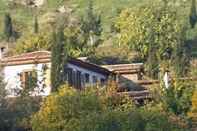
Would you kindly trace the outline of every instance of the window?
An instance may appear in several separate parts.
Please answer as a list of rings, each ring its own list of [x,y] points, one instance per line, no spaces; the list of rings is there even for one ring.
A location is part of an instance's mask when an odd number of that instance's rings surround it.
[[[76,76],[77,80],[76,78],[76,88],[79,89],[81,88],[81,72],[79,71],[77,71]]]
[[[101,84],[104,84],[105,83],[105,79],[103,78],[100,79]]]
[[[96,83],[97,83],[97,77],[95,76],[93,76],[93,84]]]
[[[90,75],[87,73],[85,73],[85,83],[89,83],[90,81]]]
[[[25,71],[21,73],[20,72],[20,76],[21,86],[24,88],[32,88],[36,87],[37,83],[37,75],[36,71]]]

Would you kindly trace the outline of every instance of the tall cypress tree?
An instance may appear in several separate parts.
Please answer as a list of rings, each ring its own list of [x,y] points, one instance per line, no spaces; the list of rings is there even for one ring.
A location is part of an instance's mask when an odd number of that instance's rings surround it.
[[[13,30],[12,21],[11,17],[9,13],[7,13],[5,14],[4,23],[4,33],[7,40],[8,42],[10,39],[13,35]]]
[[[154,44],[153,46],[152,42],[149,48],[149,51],[147,60],[147,64],[148,76],[154,79],[158,79],[159,68],[159,64],[156,54],[156,50],[157,50],[155,46],[154,48]]]
[[[99,44],[97,43],[100,36],[102,32],[101,18],[100,15],[95,14],[93,8],[93,2],[94,1],[90,0],[88,6],[86,13],[86,14],[82,20],[81,28],[84,34],[85,40],[85,41],[87,44],[89,40],[90,42],[91,45]],[[98,37],[96,38],[93,37]]]
[[[190,17],[189,15],[190,19],[190,22],[191,28],[194,28],[197,21],[197,17],[196,6],[196,0],[192,0],[191,6]]]
[[[35,16],[34,23],[34,32],[35,34],[39,33],[39,26],[37,16]]]
[[[2,104],[2,103],[5,98],[7,93],[6,92],[6,88],[5,90],[6,84],[4,82],[3,78],[2,69],[0,66],[0,108]]]
[[[190,67],[190,61],[191,59],[190,50],[187,43],[182,43],[178,45],[177,46],[175,50],[174,49],[174,54],[173,59],[174,63],[173,64],[175,73],[177,77],[182,77],[186,75],[187,75],[187,73]]]
[[[58,87],[63,83],[64,64],[65,64],[64,57],[64,45],[65,41],[64,36],[63,28],[59,28],[56,34],[54,31],[53,36],[54,42],[53,42],[51,58],[51,79],[52,91],[57,91]]]

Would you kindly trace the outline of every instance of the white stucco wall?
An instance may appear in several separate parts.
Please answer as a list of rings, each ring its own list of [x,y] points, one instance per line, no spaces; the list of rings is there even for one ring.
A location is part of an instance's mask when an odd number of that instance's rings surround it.
[[[9,96],[14,96],[17,94],[14,91],[14,89],[21,89],[21,85],[20,78],[19,74],[25,71],[32,70],[33,70],[37,71],[37,75],[38,81],[42,81],[41,80],[43,79],[43,72],[42,68],[44,64],[29,64],[25,65],[20,65],[10,66],[6,66],[3,68],[4,78],[5,81],[7,85],[6,88],[8,90],[9,94]],[[43,90],[43,92],[39,92],[39,94],[37,93],[40,88],[41,88],[41,84],[39,84],[39,82],[38,83],[39,86],[33,94],[34,95],[41,95],[46,96],[44,95],[49,95],[51,90],[50,86],[48,84]],[[46,64],[48,68],[49,70],[51,65],[50,63],[46,63]]]
[[[88,73],[90,77],[90,84],[96,84],[94,83],[93,82],[93,76],[96,76],[98,78],[98,82],[100,82],[100,79],[106,79],[106,76],[99,73],[88,70],[84,68],[82,68],[72,64],[68,64],[68,67],[71,68],[76,71],[78,70],[79,71],[83,74]]]
[[[25,71],[32,70],[38,71],[37,72],[37,76],[39,82],[40,81],[43,79],[43,75],[42,68],[44,64],[28,64],[26,65],[21,65],[9,66],[5,66],[3,70],[4,74],[4,79],[7,84],[6,89],[8,90],[9,94],[9,96],[14,96],[18,95],[13,91],[17,89],[22,89],[21,84],[20,78],[19,74]],[[96,83],[93,82],[93,76],[96,76],[98,80],[99,83],[101,79],[107,79],[106,76],[99,73],[97,73],[93,71],[87,70],[89,69],[82,68],[78,66],[72,64],[68,64],[68,67],[71,68],[76,71],[80,71],[83,74],[88,73],[90,78],[90,83],[88,83],[92,85]],[[40,92],[41,87],[42,88],[41,84],[38,83],[39,87],[35,89],[37,90],[33,93],[33,95],[37,95],[46,96],[50,94],[51,90],[51,85],[49,84],[45,84],[48,85],[44,88],[43,92]],[[49,70],[47,75],[50,76],[51,63],[47,63],[48,70]],[[45,81],[50,81],[50,78],[49,78]],[[49,83],[51,82],[46,82]],[[46,75],[45,77],[47,77]]]

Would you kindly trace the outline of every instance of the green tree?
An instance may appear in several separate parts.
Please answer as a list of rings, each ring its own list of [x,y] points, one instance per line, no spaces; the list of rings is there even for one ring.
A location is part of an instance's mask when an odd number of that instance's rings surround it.
[[[27,84],[25,89],[20,92],[19,96],[15,98],[11,98],[9,99],[5,96],[7,96],[9,92],[5,89],[6,85],[6,84],[3,80],[3,75],[1,71],[0,72],[0,117],[0,130],[4,131],[4,130],[8,131],[19,130],[27,130],[31,129],[30,119],[32,114],[38,111],[40,106],[39,102],[41,102],[41,98],[39,96],[35,97],[33,97],[29,95],[29,91],[33,91],[35,86],[35,82],[33,76],[29,77],[28,83]]]
[[[196,10],[197,12],[196,7],[196,0],[192,0],[191,7],[190,15],[189,18],[190,18],[190,22],[191,28],[194,28],[196,24],[197,20],[197,14]]]
[[[191,54],[190,50],[189,43],[187,43],[183,41],[184,42],[180,42],[176,47],[174,50],[173,54],[172,59],[174,59],[172,63],[173,63],[174,67],[173,65],[173,69],[175,72],[176,77],[183,77],[187,75],[189,70],[190,70],[191,66],[190,62],[191,60]]]
[[[194,123],[197,124],[197,88],[196,88],[192,97],[192,107],[189,113],[188,114],[189,117],[191,117]]]
[[[117,96],[117,87],[112,84],[107,85],[107,88],[96,88],[92,87],[79,91],[71,87],[66,86],[62,86],[58,91],[47,97],[43,103],[41,108],[32,118],[32,125],[33,131],[41,131],[45,130],[50,131],[58,131],[62,130],[71,131],[159,131],[184,131],[184,128],[180,128],[176,124],[172,123],[168,117],[168,115],[163,112],[156,110],[151,109],[147,110],[148,109],[135,108],[130,98],[126,95]]]
[[[158,58],[156,56],[156,48],[150,44],[150,46],[148,54],[147,63],[146,67],[148,72],[148,76],[150,76],[152,78],[157,79],[158,77],[159,69]]]
[[[102,32],[101,18],[100,15],[98,15],[94,14],[93,4],[93,0],[90,0],[88,6],[86,13],[87,15],[82,19],[81,28],[81,29],[83,33],[85,41],[84,39],[85,44],[86,43],[88,43],[92,46],[97,46],[99,44],[100,40],[100,36]]]
[[[1,67],[0,68],[0,108],[2,104],[5,99],[6,95],[7,95],[7,93],[5,89],[6,84],[5,83],[3,77],[3,75]]]
[[[184,29],[184,23],[177,18],[179,18],[177,12],[172,7],[160,2],[156,2],[151,5],[147,6],[142,6],[135,8],[127,9],[123,10],[119,16],[116,21],[116,27],[119,31],[118,36],[120,44],[126,44],[130,46],[131,50],[134,50],[140,53],[141,57],[144,61],[150,67],[149,71],[154,71],[158,72],[158,68],[163,68],[167,65],[168,68],[172,66],[173,59],[173,53],[180,43],[184,43],[185,34],[183,33]],[[183,57],[178,55],[175,57]],[[166,64],[164,67],[162,63]],[[154,59],[150,58],[154,56]],[[153,66],[148,64],[153,64]],[[182,46],[181,44],[181,48],[183,48]]]
[[[62,84],[64,80],[63,81],[63,76],[65,61],[66,60],[65,55],[64,49],[65,41],[64,35],[63,28],[58,28],[58,29],[57,33],[52,34],[54,35],[53,37],[54,41],[52,47],[51,65],[51,79],[52,89],[53,91],[57,91],[57,88]]]
[[[13,35],[13,30],[12,19],[9,13],[6,13],[4,19],[4,33],[7,41],[11,40],[10,39]]]
[[[8,125],[7,125],[5,120],[7,108],[6,107],[6,100],[5,98],[7,94],[6,88],[5,90],[6,84],[4,83],[2,71],[0,68],[0,117],[1,115],[0,120],[0,130],[4,130],[8,129]]]
[[[34,23],[34,32],[35,34],[39,33],[39,25],[37,16],[35,16]]]
[[[192,106],[192,96],[194,91],[196,87],[197,86],[193,83],[189,82],[182,82],[178,80],[176,80],[172,82],[170,87],[169,88],[164,90],[163,97],[163,102],[166,109],[167,110],[177,115],[181,115],[186,117],[188,112],[189,112]]]
[[[28,34],[22,37],[17,41],[15,49],[13,49],[13,52],[17,54],[23,53],[36,51],[43,50],[51,50],[52,43],[53,39],[52,41],[52,35],[49,33],[45,33],[41,32],[37,34]]]

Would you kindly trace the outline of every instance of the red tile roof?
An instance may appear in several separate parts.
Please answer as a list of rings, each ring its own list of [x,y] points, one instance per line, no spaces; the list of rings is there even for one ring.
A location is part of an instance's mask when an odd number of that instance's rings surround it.
[[[13,66],[18,65],[33,64],[46,63],[50,63],[51,61],[51,52],[47,51],[36,51],[34,52],[28,53],[24,53],[20,55],[9,57],[4,58],[1,60],[0,61],[3,66]],[[78,59],[74,58],[71,58],[69,61],[69,63],[73,64],[86,69],[91,70],[95,72],[100,73],[106,75],[110,75],[112,72],[107,69],[100,66],[96,65],[92,63],[86,62],[83,60]]]
[[[4,58],[0,61],[3,66],[21,65],[26,64],[31,64],[42,63],[46,63],[50,62],[51,54],[49,51],[37,51],[35,52],[27,53],[23,53],[23,54],[10,57],[6,57]]]

